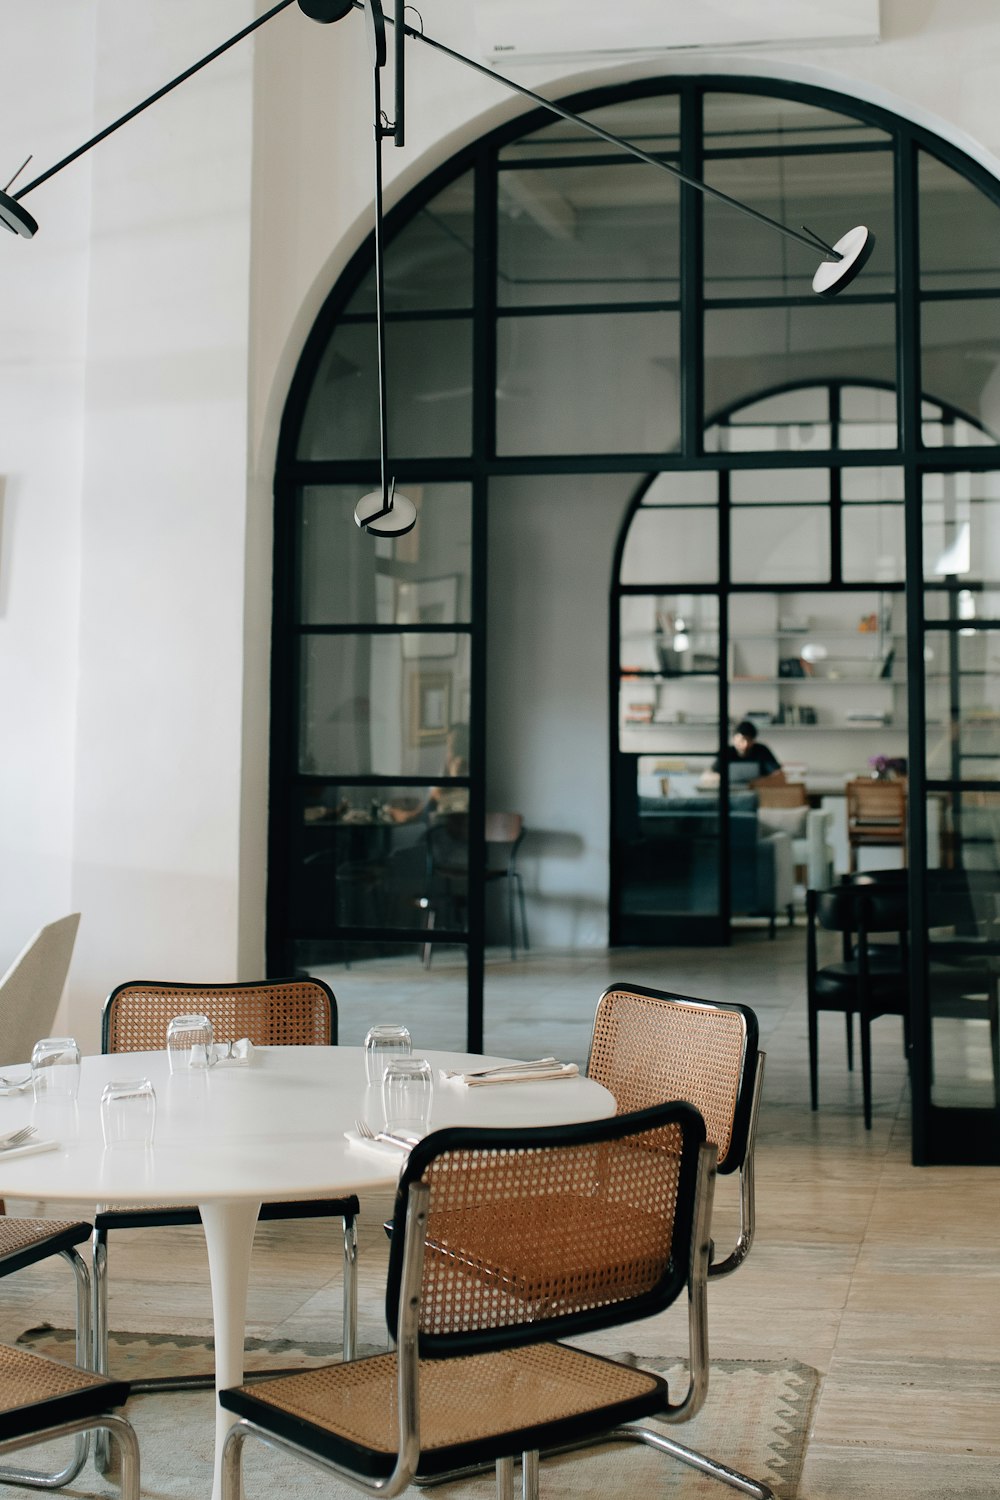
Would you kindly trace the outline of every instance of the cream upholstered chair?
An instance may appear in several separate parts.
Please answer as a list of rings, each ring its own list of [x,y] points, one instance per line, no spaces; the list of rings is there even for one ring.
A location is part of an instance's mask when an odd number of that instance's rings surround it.
[[[103,1014],[102,1051],[114,1053],[163,1048],[168,1021],[178,1013],[196,1011],[210,1017],[217,1041],[236,1041],[247,1036],[254,1045],[333,1045],[337,1038],[336,1002],[329,986],[316,978],[234,984],[191,984],[132,981],[118,986],[106,1000]],[[99,1372],[108,1373],[107,1235],[114,1228],[200,1223],[198,1208],[151,1205],[127,1206],[101,1205],[95,1214],[93,1240],[95,1365]],[[351,1194],[321,1200],[261,1204],[259,1220],[338,1217],[343,1223],[343,1358],[353,1359],[356,1337],[357,1295],[356,1275],[358,1198]]]
[[[521,1455],[524,1500],[537,1498],[539,1450],[576,1445],[598,1436],[662,1446],[661,1434],[633,1424],[650,1415],[672,1423],[695,1415],[706,1393],[708,1373],[705,1304],[714,1150],[704,1139],[705,1125],[691,1105],[674,1103],[631,1115],[567,1126],[493,1130],[447,1129],[428,1135],[411,1151],[401,1174],[393,1223],[386,1306],[395,1352],[223,1390],[219,1402],[239,1419],[227,1437],[223,1460],[223,1500],[237,1500],[241,1492],[241,1453],[252,1434],[296,1458],[316,1463],[369,1494],[397,1495],[411,1482],[495,1463],[498,1500],[513,1500],[513,1459]],[[571,1335],[614,1326],[669,1306],[687,1287],[691,1373],[684,1396],[673,1403],[660,1376],[561,1342]]]
[[[21,1450],[70,1434],[85,1445],[91,1430],[114,1436],[120,1453],[120,1489],[123,1500],[140,1500],[140,1464],[138,1443],[131,1425],[117,1413],[129,1394],[129,1385],[33,1353],[22,1348],[0,1345],[0,1452]],[[29,1471],[6,1468],[1,1471],[5,1481],[49,1489],[69,1482],[65,1476],[52,1478]]]
[[[50,1032],[66,981],[80,918],[80,913],[73,913],[39,929],[0,979],[0,1066],[27,1061],[36,1041]]]

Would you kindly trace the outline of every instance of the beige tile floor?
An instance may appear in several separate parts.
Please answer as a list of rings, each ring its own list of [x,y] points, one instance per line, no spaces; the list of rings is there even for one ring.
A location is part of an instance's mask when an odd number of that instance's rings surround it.
[[[846,1074],[842,1021],[832,1016],[821,1020],[820,1113],[808,1110],[802,933],[799,928],[770,943],[762,931],[749,929],[725,950],[647,950],[492,958],[487,969],[487,1048],[504,1055],[529,1056],[548,1051],[584,1062],[594,1006],[605,985],[622,980],[750,1004],[757,1012],[768,1059],[758,1152],[758,1240],[753,1254],[737,1276],[712,1285],[712,1353],[719,1357],[792,1357],[817,1367],[823,1377],[800,1494],[801,1500],[908,1499],[996,1500],[1000,1485],[1000,1169],[914,1169],[909,1163],[909,1106],[899,1020],[885,1018],[874,1027],[875,1121],[870,1134],[862,1127],[859,1079]],[[339,1337],[339,1275],[329,1231],[317,1225],[265,1225],[258,1233],[248,1311],[249,1330],[261,1336],[325,1339]],[[112,1320],[118,1328],[200,1331],[208,1327],[210,1308],[204,1248],[197,1230],[121,1233],[112,1240]],[[425,1046],[453,1043],[463,1006],[458,960],[443,953],[429,971],[331,971],[346,1042],[376,1014],[405,1013]],[[40,1321],[67,1322],[71,1314],[64,1269],[21,1272],[0,1284],[0,1337],[9,1338]],[[676,1309],[635,1329],[629,1341],[635,1349],[684,1352],[684,1310]],[[363,1275],[373,1291],[384,1272],[384,1241],[377,1229],[385,1203],[365,1203]],[[732,1183],[723,1179],[714,1234],[721,1244],[734,1220]],[[362,1326],[361,1338],[376,1342],[382,1330]]]

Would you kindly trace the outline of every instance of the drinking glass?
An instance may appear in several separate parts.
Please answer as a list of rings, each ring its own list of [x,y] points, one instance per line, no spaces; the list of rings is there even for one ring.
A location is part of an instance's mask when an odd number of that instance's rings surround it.
[[[112,1081],[105,1085],[101,1098],[101,1124],[106,1147],[134,1147],[145,1148],[152,1145],[155,1125],[156,1101],[153,1086],[148,1077],[125,1081]]]
[[[433,1089],[431,1064],[425,1059],[410,1056],[391,1058],[386,1065],[382,1083],[383,1110],[386,1130],[391,1132],[422,1135],[429,1130]]]
[[[388,1062],[394,1058],[409,1056],[413,1050],[410,1033],[404,1025],[395,1023],[383,1023],[373,1026],[367,1033],[364,1044],[367,1081],[369,1085],[380,1085]]]
[[[31,1057],[31,1080],[35,1100],[75,1100],[79,1089],[81,1069],[81,1058],[78,1044],[73,1037],[51,1037],[39,1040],[34,1046]]]
[[[208,1017],[200,1014],[174,1016],[168,1024],[166,1043],[171,1073],[189,1069],[207,1069],[215,1063],[214,1036],[212,1025]]]

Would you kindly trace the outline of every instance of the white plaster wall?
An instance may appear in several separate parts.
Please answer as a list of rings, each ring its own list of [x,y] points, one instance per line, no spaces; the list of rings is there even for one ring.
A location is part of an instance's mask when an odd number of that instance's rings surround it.
[[[84,1046],[97,1043],[100,1004],[114,983],[129,977],[236,978],[246,489],[247,322],[252,134],[252,44],[245,43],[98,147],[94,155],[80,573],[79,682],[72,893],[83,914],[69,997],[69,1023]],[[132,0],[100,0],[94,115],[106,121],[146,95],[254,16],[250,0],[231,0],[208,7],[191,0],[136,6]]]
[[[88,253],[89,167],[84,161],[75,174],[63,174],[25,201],[43,227],[34,242],[2,233],[0,242],[0,723],[0,972],[39,926],[70,911],[81,474]],[[4,87],[0,93],[1,182],[6,183],[30,151],[35,155],[15,185],[25,186],[90,130],[95,5],[86,0],[6,0],[0,19],[0,39],[6,59]]]

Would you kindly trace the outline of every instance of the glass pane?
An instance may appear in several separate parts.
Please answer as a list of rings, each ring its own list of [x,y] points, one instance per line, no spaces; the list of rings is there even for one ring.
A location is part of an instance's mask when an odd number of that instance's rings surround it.
[[[391,458],[467,455],[471,447],[471,319],[390,321],[386,333],[387,382],[389,417],[388,443]],[[296,456],[305,460],[379,458],[379,428],[376,327],[374,321],[338,324],[320,361],[306,407]]]
[[[360,1047],[369,1028],[379,1022],[398,1021],[409,1027],[415,1051],[436,1050],[452,1051],[464,1047],[467,1030],[467,966],[465,948],[434,943],[432,967],[423,965],[423,942],[400,943],[299,939],[290,944],[289,970],[311,974],[329,983],[337,998],[339,1044]]]
[[[648,507],[644,505],[637,510],[630,526],[623,551],[620,578],[623,583],[710,583],[718,580],[718,514],[716,508],[696,507]]]
[[[779,506],[736,509],[731,513],[732,579],[737,583],[825,581],[830,577],[829,513],[825,507],[795,509]]]
[[[734,408],[759,397],[762,389],[846,379],[856,382],[862,377],[895,389],[895,315],[891,306],[838,304],[707,311],[705,318],[706,381],[705,398],[706,422],[715,421]]]
[[[653,750],[668,732],[672,743],[690,746],[691,752],[718,743],[719,603],[717,595],[649,595],[624,596],[619,605],[620,651],[619,737],[621,749]]]
[[[435,196],[388,241],[385,252],[385,304],[388,312],[464,308],[472,306],[474,249],[473,175],[470,171]],[[346,309],[351,313],[375,313],[376,306],[374,268],[365,278]]]
[[[969,625],[950,631],[927,629],[925,637],[926,712],[927,724],[927,774],[930,779],[993,780],[1000,775],[1000,630],[985,630]]]
[[[842,449],[893,448],[897,446],[897,404],[895,392],[870,385],[843,386],[840,392],[840,413],[836,436],[836,446]]]
[[[418,508],[416,529],[399,540],[382,540],[377,544],[354,524],[354,507],[367,486],[311,486],[302,491],[300,558],[301,620],[309,624],[442,624],[450,621],[467,622],[470,617],[471,524],[471,491],[468,485],[406,483],[400,487]],[[454,635],[447,634],[437,639],[441,655],[454,654]]]
[[[701,773],[712,761],[679,753],[663,757],[641,757],[638,766],[656,765],[655,771],[639,770],[631,826],[622,828],[621,875],[621,913],[626,917],[716,914],[719,910],[719,813],[717,788],[704,788]]]
[[[728,413],[720,423],[708,429],[705,436],[705,452],[781,451],[794,452],[830,449],[833,428],[830,421],[830,393],[828,387],[807,385],[749,402]]]
[[[649,166],[620,156],[600,165],[501,172],[499,179],[498,299],[501,306],[553,303],[621,302],[677,299],[679,292],[679,186]]]
[[[997,974],[1000,963],[1000,877],[995,864],[928,872],[928,989],[933,1051],[932,1101],[941,1107],[996,1108],[993,1029],[996,1023]]]
[[[831,245],[855,223],[869,224],[875,235],[875,249],[852,290],[869,294],[891,295],[894,288],[893,170],[890,152],[820,156],[743,157],[706,161],[704,178],[708,185],[793,229],[805,223]],[[825,254],[780,235],[776,229],[747,217],[729,205],[706,196],[705,203],[705,298],[812,296],[812,279]]]
[[[905,580],[905,517],[902,505],[866,505],[852,504],[844,506],[842,513],[842,575],[845,582],[892,582]]]
[[[450,730],[469,722],[469,635],[455,631],[456,650],[450,659],[435,655],[442,637],[423,634],[334,635],[306,636],[302,643],[299,772],[308,775],[338,776],[371,774],[440,777],[445,768]]]
[[[288,895],[291,930],[312,936],[333,935],[345,928],[425,927],[427,909],[419,904],[428,894],[428,838],[442,791],[442,786],[355,786],[329,782],[312,784],[298,792],[300,814],[292,830],[291,880]],[[467,800],[467,788],[450,788],[447,796]]]
[[[1000,244],[1000,207],[968,180],[922,150],[918,157],[919,246],[921,286],[925,290],[995,289],[997,280],[997,249]]]
[[[806,505],[829,501],[829,471],[820,468],[804,469],[786,469],[734,470],[730,478],[730,498],[734,505],[751,504],[756,505],[767,504]]]
[[[952,409],[960,420],[955,424],[924,421],[922,425],[923,439],[928,446],[975,441],[965,428],[979,429],[978,441],[1000,442],[1000,421],[994,392],[1000,376],[1000,297],[924,302],[921,307],[922,385],[925,396]]]
[[[846,505],[855,502],[867,502],[904,501],[904,469],[894,466],[860,467],[845,467],[840,471],[841,487],[841,496]]]
[[[507,317],[498,322],[497,447],[498,454],[584,453],[668,451],[675,446],[679,430],[679,318],[673,314],[622,314],[566,316]]]
[[[649,97],[622,101],[586,112],[586,118],[609,133],[630,141],[652,154],[677,153],[680,144],[679,103],[676,94],[657,94]],[[558,119],[504,147],[498,156],[502,164],[517,164],[542,158],[562,162],[571,161],[581,156],[608,159],[621,162],[621,149],[603,141],[573,122]],[[655,169],[649,168],[650,174],[657,176]]]
[[[968,581],[987,582],[1000,580],[1000,472],[975,473],[958,472],[924,475],[922,511],[924,573],[925,579],[962,578]]]
[[[890,144],[890,139],[883,131],[851,117],[796,100],[763,94],[718,92],[706,95],[704,116],[706,145],[711,150],[745,150],[749,138],[757,148],[771,150],[775,148],[858,145],[863,143]]]

